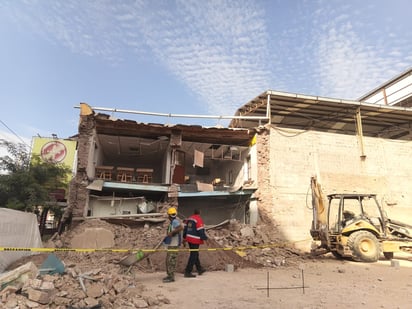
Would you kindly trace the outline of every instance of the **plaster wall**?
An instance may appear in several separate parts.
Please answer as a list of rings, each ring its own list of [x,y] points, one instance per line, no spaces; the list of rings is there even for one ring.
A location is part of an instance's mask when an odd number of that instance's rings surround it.
[[[227,185],[235,186],[237,184],[243,183],[244,171],[243,172],[244,163],[246,159],[242,157],[241,160],[215,159],[205,159],[204,164],[204,168],[194,166],[194,160],[193,156],[186,154],[186,160],[185,171],[186,175],[190,176],[190,182],[194,183],[198,181],[206,183],[212,183],[213,179],[219,178]],[[247,151],[243,152],[247,155]]]
[[[130,199],[125,198],[121,199],[117,199],[113,198],[112,200],[108,199],[104,200],[100,199],[96,199],[90,198],[89,203],[89,207],[91,211],[91,216],[99,217],[120,215],[129,214],[138,214],[138,207],[139,199]]]
[[[237,196],[230,199],[217,197],[201,198],[179,198],[179,215],[183,218],[188,217],[193,214],[194,209],[198,208],[201,212],[201,215],[204,221],[205,225],[215,225],[221,223],[226,220],[235,219],[243,223],[245,222],[245,208],[248,201],[248,196]]]
[[[412,142],[398,141],[379,138],[364,137],[363,141],[365,158],[361,156],[360,142],[358,136],[309,131],[304,131],[276,128],[271,128],[265,145],[261,145],[259,159],[259,174],[259,210],[263,209],[270,214],[278,229],[280,236],[303,249],[309,249],[311,238],[309,232],[312,219],[310,181],[311,176],[316,176],[323,189],[324,195],[332,193],[376,193],[379,200],[390,218],[412,224],[412,193],[410,189],[412,182],[412,161],[409,157],[412,153]],[[269,164],[261,159],[267,156]],[[265,142],[265,137],[260,137],[260,142]]]

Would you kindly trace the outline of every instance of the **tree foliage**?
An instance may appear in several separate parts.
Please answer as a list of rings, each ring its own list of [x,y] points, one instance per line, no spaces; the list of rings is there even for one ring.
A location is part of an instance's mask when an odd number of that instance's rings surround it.
[[[42,206],[49,202],[53,202],[53,198],[49,194],[57,189],[67,188],[66,179],[69,169],[63,165],[52,162],[45,162],[35,155],[31,156],[25,145],[12,143],[4,140],[0,140],[0,146],[7,149],[7,155],[0,157],[0,169],[2,172],[0,175],[0,207],[12,208],[18,210],[35,212],[38,206]]]

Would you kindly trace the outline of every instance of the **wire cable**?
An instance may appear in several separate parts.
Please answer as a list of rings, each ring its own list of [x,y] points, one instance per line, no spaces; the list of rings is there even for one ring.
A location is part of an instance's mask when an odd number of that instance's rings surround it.
[[[0,122],[15,136],[25,145],[31,149],[31,146],[26,143],[21,137],[6,124],[0,119]]]

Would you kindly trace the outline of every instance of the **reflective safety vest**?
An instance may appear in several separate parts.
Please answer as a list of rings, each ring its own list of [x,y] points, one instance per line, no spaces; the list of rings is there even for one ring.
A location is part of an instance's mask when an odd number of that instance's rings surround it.
[[[203,244],[205,239],[206,241],[208,238],[205,232],[204,225],[202,218],[198,215],[194,215],[190,216],[184,223],[184,227],[183,238],[188,242],[194,244]]]

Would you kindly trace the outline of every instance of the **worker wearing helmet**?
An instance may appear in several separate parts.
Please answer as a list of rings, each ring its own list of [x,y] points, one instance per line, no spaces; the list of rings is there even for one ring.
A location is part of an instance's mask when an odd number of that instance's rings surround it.
[[[164,240],[164,245],[168,248],[166,259],[166,267],[167,277],[163,278],[163,282],[167,283],[175,281],[174,276],[176,269],[178,251],[177,250],[181,244],[182,238],[181,233],[183,229],[183,226],[181,222],[177,217],[177,209],[174,207],[170,207],[167,212],[170,222],[167,229],[167,235]]]

